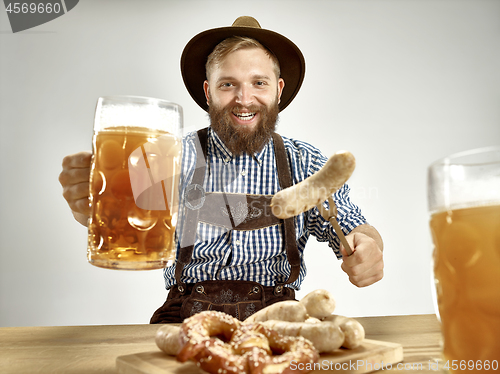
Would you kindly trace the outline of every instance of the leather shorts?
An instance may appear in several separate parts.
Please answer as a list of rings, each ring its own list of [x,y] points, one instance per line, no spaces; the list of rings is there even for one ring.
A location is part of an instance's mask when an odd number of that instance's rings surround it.
[[[186,285],[187,289],[184,293],[180,293],[177,286],[173,286],[170,291],[166,301],[154,314],[151,319],[150,323],[154,324],[163,323],[181,323],[184,319],[202,311],[209,310],[214,310],[224,312],[242,321],[259,310],[276,302],[287,300],[295,300],[295,291],[288,287],[283,287],[282,293],[276,294],[274,286],[263,286],[258,283],[250,281],[205,281]]]

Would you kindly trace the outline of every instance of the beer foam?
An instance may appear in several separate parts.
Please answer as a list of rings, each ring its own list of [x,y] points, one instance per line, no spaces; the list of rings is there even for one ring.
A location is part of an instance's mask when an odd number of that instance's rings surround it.
[[[458,153],[437,161],[428,168],[428,194],[429,212],[435,212],[466,208],[500,204],[500,147],[495,146]]]
[[[162,101],[161,104],[156,104],[154,99],[146,105],[134,102],[118,103],[106,103],[104,106],[100,101],[96,110],[95,127],[99,130],[120,126],[135,127],[146,127],[151,129],[167,131],[177,136],[182,136],[182,108],[176,104]]]
[[[490,178],[486,180],[471,180],[455,181],[452,183],[444,184],[440,191],[433,191],[434,196],[430,201],[430,209],[433,211],[440,211],[492,205],[500,205],[500,176],[494,178]]]

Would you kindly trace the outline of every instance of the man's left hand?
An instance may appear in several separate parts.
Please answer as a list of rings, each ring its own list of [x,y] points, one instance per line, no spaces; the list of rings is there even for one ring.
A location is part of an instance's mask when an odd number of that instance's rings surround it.
[[[354,252],[349,257],[341,244],[340,248],[343,258],[342,269],[349,277],[350,282],[358,287],[365,287],[377,282],[383,278],[383,269],[384,267],[382,251],[375,239],[361,232],[354,231],[345,237]]]

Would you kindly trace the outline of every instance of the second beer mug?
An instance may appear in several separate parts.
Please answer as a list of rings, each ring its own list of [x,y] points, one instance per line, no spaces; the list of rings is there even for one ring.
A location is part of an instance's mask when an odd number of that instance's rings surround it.
[[[175,260],[175,230],[177,222],[179,177],[181,160],[182,124],[182,109],[179,105],[163,100],[142,97],[122,96],[99,97],[95,115],[90,186],[91,218],[89,222],[88,245],[88,259],[91,264],[102,268],[137,270],[158,269],[164,267]]]
[[[443,338],[443,351],[444,357],[443,368],[451,372],[484,372],[497,371],[500,360],[500,224],[500,146],[484,149],[473,150],[447,157],[432,164],[428,170],[428,199],[431,216],[430,225],[434,244],[433,265],[437,302]]]

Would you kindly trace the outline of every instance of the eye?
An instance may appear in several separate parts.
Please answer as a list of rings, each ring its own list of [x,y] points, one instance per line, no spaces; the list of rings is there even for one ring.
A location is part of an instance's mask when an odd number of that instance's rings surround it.
[[[221,83],[220,87],[223,88],[228,88],[233,86],[233,84],[229,82],[223,82],[225,83]]]
[[[255,84],[258,86],[265,86],[267,83],[264,81],[257,81]]]

